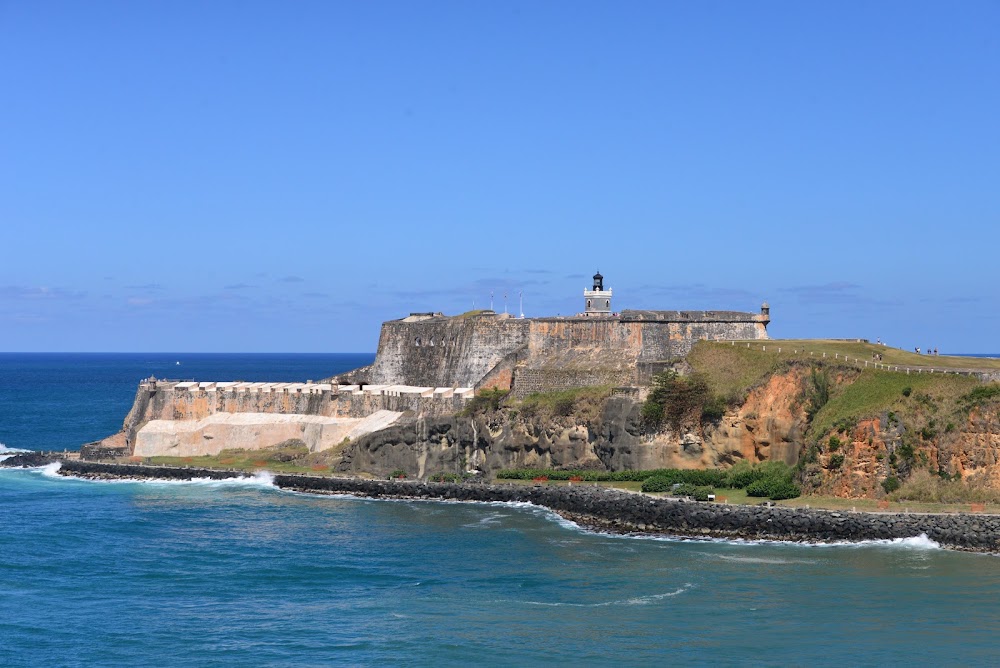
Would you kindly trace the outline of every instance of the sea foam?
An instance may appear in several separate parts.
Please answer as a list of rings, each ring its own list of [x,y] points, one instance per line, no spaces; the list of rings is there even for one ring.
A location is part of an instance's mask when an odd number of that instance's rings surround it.
[[[0,462],[16,454],[22,453],[31,452],[30,450],[15,448],[9,448],[2,443],[0,443]]]

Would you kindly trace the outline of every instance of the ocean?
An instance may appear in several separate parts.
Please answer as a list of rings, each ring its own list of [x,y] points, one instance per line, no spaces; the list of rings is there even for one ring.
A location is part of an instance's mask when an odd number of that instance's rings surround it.
[[[551,665],[647,665],[655,662],[688,665],[814,665],[995,664],[1000,658],[1000,560],[993,556],[944,551],[920,536],[898,542],[821,546],[609,536],[585,531],[545,510],[531,506],[371,500],[303,495],[277,490],[265,474],[242,480],[210,482],[92,482],[62,478],[48,469],[0,470],[0,665],[104,666]],[[148,375],[202,379],[313,380],[369,362],[372,355],[0,355],[0,442],[21,449],[71,449],[117,430],[131,402],[137,380]]]

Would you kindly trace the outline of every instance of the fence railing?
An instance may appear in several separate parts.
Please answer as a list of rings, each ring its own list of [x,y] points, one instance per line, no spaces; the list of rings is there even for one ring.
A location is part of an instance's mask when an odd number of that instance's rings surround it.
[[[819,359],[830,359],[856,365],[860,368],[865,368],[909,374],[922,374],[961,375],[973,377],[1000,376],[1000,369],[940,367],[929,365],[912,365],[887,363],[877,360],[864,359],[844,352],[811,351],[805,346],[788,345],[776,340],[757,341],[735,340],[722,341],[734,346],[745,347],[749,349],[759,349],[765,352],[769,351],[781,354],[783,350],[787,353],[807,355]]]

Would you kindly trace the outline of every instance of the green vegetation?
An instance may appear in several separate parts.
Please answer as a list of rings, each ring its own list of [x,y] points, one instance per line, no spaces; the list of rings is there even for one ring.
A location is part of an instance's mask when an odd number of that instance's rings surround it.
[[[690,470],[668,469],[615,471],[532,469],[516,469],[502,470],[497,473],[497,480],[526,480],[567,481],[571,479],[587,482],[642,482],[642,492],[669,492],[675,484],[688,491],[696,488],[709,490],[705,494],[716,488],[748,489],[748,495],[769,497],[773,499],[784,499],[797,497],[801,492],[792,482],[793,470],[782,462],[764,462],[754,465],[741,461],[729,470],[713,469],[696,469]],[[756,483],[763,483],[756,488],[766,493],[760,494],[749,494],[750,487]]]
[[[791,361],[775,353],[712,342],[700,341],[695,344],[686,359],[696,374],[705,379],[715,395],[734,399],[737,403],[744,398],[749,390],[758,385],[772,374],[789,368]]]
[[[723,416],[727,407],[727,402],[723,397],[713,394],[707,379],[699,374],[688,376],[680,376],[673,369],[654,375],[653,386],[641,410],[641,414],[647,427],[651,429],[657,429],[664,425],[677,432],[681,431],[685,424],[695,423],[716,422]]]
[[[526,418],[536,417],[547,418],[573,415],[583,420],[595,420],[599,417],[605,401],[611,394],[611,385],[575,388],[541,393],[530,394],[514,404],[518,412]]]
[[[396,469],[391,472],[388,477],[390,479],[402,479],[407,477],[405,470],[400,469]]]
[[[647,493],[661,493],[671,491],[674,484],[668,477],[660,475],[655,475],[642,482],[641,491]]]
[[[574,477],[587,482],[642,482],[653,477],[665,478],[671,486],[676,483],[688,483],[698,486],[723,486],[727,472],[719,469],[694,469],[690,470],[668,469],[612,471],[536,469],[504,469],[495,474],[498,480],[531,480],[542,477],[555,481],[567,481]]]
[[[962,409],[967,412],[973,409],[995,400],[1000,399],[1000,383],[991,383],[977,386],[959,398],[959,403]]]
[[[1000,503],[1000,491],[990,486],[987,480],[968,481],[937,475],[925,470],[917,470],[901,485],[896,481],[894,490],[890,490],[886,485],[891,478],[884,481],[883,486],[890,495],[890,499],[898,501],[913,501],[925,503]]]
[[[902,413],[912,414],[917,410],[930,411],[930,405],[948,410],[963,395],[967,395],[979,387],[976,379],[957,375],[905,374],[892,372],[868,370],[860,373],[854,381],[841,387],[831,394],[829,401],[816,413],[808,432],[816,437],[826,434],[835,426],[843,422],[878,416],[881,412],[887,412],[889,423],[896,422]],[[913,406],[915,395],[909,398],[904,396],[902,390],[907,387],[927,398]]]
[[[881,363],[901,367],[933,367],[949,369],[967,369],[1000,370],[1000,359],[986,358],[974,358],[942,355],[938,356],[926,355],[878,344],[839,340],[817,339],[777,339],[773,340],[751,342],[751,352],[756,347],[759,354],[761,345],[766,345],[767,351],[763,354],[775,359],[806,361],[810,360],[823,359],[822,354],[826,353],[825,361],[834,362],[839,357],[847,356],[861,361],[872,360],[874,354],[882,355]],[[740,343],[702,342],[710,346],[740,348]],[[782,352],[777,354],[777,348],[781,348]],[[742,343],[744,352],[746,344]]]
[[[831,385],[831,381],[828,368],[823,367],[813,366],[810,370],[809,381],[806,391],[806,400],[807,404],[806,411],[809,420],[812,421],[815,416],[830,400]]]
[[[509,394],[509,390],[504,390],[497,388],[483,389],[472,399],[467,403],[460,414],[467,417],[498,410],[500,406]]]

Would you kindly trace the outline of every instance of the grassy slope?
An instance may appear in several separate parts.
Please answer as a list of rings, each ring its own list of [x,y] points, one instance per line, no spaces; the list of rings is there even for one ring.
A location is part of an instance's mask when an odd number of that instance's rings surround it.
[[[767,341],[752,341],[751,346],[765,345],[768,349],[781,347],[782,355],[789,354],[794,357],[809,357],[808,352],[814,353],[813,358],[826,352],[828,358],[838,355],[848,355],[851,359],[871,360],[873,353],[880,353],[883,357],[882,362],[886,364],[915,367],[932,367],[954,369],[1000,370],[1000,358],[975,358],[941,355],[935,356],[917,353],[883,345],[834,340],[812,339],[807,340],[791,339],[776,339]],[[798,349],[798,354],[790,352]],[[738,342],[735,347],[741,347]]]
[[[975,378],[950,374],[921,374],[865,369],[832,357],[836,354],[858,355],[859,359],[870,358],[872,351],[883,351],[883,362],[903,365],[914,360],[956,367],[957,361],[969,365],[968,358],[930,357],[870,344],[815,340],[773,340],[755,343],[751,347],[704,341],[696,344],[687,358],[694,371],[705,375],[714,392],[729,397],[741,397],[772,374],[797,365],[824,365],[833,375],[844,374],[857,378],[835,390],[829,402],[816,416],[809,432],[814,438],[823,435],[836,423],[878,416],[884,411],[895,410],[904,415],[916,400],[903,397],[903,389],[911,387],[911,398],[922,394],[931,397],[939,413],[946,414],[955,411],[957,398],[979,385]],[[992,366],[1000,368],[1000,360],[975,360],[978,367]]]

